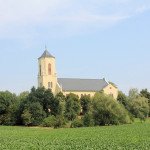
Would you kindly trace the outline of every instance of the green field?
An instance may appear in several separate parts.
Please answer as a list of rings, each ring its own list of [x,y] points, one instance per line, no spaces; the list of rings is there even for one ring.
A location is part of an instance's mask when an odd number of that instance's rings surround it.
[[[131,149],[146,150],[150,150],[150,122],[148,121],[144,123],[141,123],[136,121],[136,123],[129,125],[112,126],[94,127],[85,128],[67,129],[39,129],[20,127],[14,127],[0,126],[0,150],[10,149],[15,150],[17,149],[22,150],[31,150],[29,149],[36,150],[46,150],[51,149],[49,150],[58,149],[71,149],[69,150],[76,149],[84,149],[88,150],[89,149],[93,150],[98,149],[106,150],[109,149],[118,150],[127,149],[127,150]]]

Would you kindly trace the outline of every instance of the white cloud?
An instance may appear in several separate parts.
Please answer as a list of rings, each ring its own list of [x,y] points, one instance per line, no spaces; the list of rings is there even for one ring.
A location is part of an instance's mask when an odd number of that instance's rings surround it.
[[[72,0],[73,1],[67,0],[21,0],[23,1],[15,0],[0,0],[0,38],[9,37],[28,37],[29,33],[34,35],[38,34],[40,28],[45,28],[50,30],[54,32],[51,28],[58,28],[59,31],[61,28],[63,33],[67,32],[71,34],[75,34],[72,32],[79,33],[82,29],[86,27],[86,29],[94,27],[100,28],[109,27],[113,25],[119,21],[130,18],[132,16],[137,15],[137,14],[145,11],[150,8],[145,4],[150,4],[147,0],[142,1],[134,3],[133,0],[104,0],[106,1],[98,0],[92,0],[94,1],[88,0],[84,1]],[[57,35],[57,33],[54,34]]]
[[[150,5],[146,6],[148,5],[144,5],[142,6],[137,8],[136,11],[138,13],[142,13],[150,9]]]

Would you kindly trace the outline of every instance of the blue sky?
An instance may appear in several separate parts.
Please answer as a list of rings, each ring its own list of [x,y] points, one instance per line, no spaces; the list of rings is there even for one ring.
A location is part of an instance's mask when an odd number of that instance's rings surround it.
[[[0,91],[8,90],[18,94],[23,91],[30,90],[33,85],[37,87],[38,59],[45,49],[45,44],[46,44],[50,53],[56,57],[56,69],[58,77],[83,78],[101,78],[106,77],[107,80],[116,83],[119,89],[128,94],[129,88],[138,88],[140,90],[147,87],[150,90],[150,40],[150,0],[76,0],[10,0],[0,0],[0,66],[1,70],[0,75]]]

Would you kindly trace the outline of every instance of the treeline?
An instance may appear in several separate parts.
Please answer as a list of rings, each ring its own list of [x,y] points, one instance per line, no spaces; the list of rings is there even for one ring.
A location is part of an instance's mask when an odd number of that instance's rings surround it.
[[[87,126],[110,125],[116,125],[130,123],[134,120],[134,117],[139,118],[143,121],[145,121],[149,114],[150,97],[150,93],[146,89],[138,93],[137,89],[131,89],[129,92],[129,96],[127,96],[120,91],[116,100],[109,96],[101,92],[97,92],[92,98],[87,95],[83,95],[80,99],[76,94],[71,93],[65,97],[61,92],[54,96],[50,89],[41,88],[37,88],[33,87],[30,92],[24,92],[17,96],[7,91],[5,92],[0,92],[0,125],[11,125],[11,126],[15,125],[36,126],[52,127],[56,128],[61,127],[78,127]]]

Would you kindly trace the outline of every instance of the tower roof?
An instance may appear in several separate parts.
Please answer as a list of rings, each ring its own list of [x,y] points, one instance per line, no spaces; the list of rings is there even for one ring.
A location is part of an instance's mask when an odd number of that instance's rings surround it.
[[[40,58],[45,57],[51,57],[56,58],[50,54],[46,49]]]

